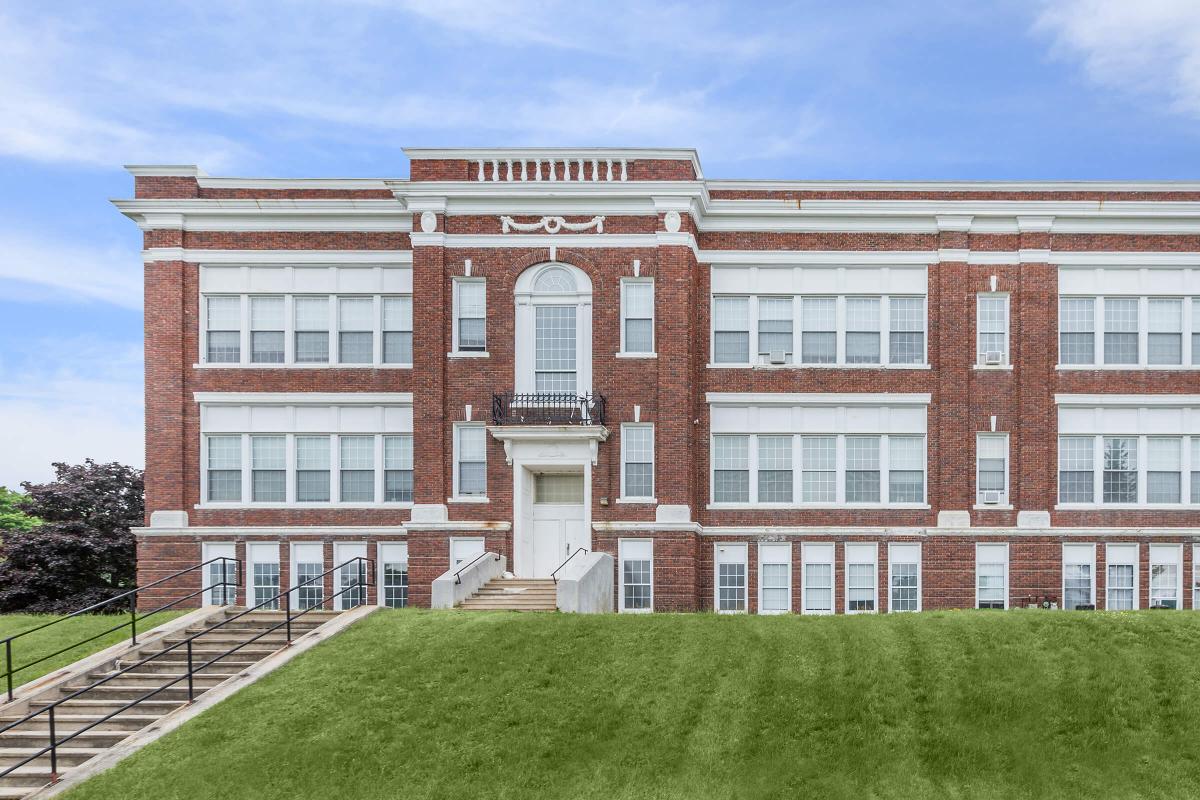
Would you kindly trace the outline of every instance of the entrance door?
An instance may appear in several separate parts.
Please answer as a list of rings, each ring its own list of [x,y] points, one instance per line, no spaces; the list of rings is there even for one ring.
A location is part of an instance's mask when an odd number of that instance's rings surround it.
[[[585,528],[583,477],[582,473],[544,473],[535,476],[532,528],[533,577],[547,578],[576,548],[589,546]]]

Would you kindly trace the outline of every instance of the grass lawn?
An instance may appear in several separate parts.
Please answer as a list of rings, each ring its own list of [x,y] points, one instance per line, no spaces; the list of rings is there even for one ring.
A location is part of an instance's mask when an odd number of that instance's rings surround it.
[[[1187,612],[960,612],[819,618],[694,615],[596,616],[381,610],[66,796],[69,800],[197,798],[664,798],[1178,798],[1200,795],[1200,615]]]
[[[82,640],[114,627],[129,619],[127,615],[83,615],[13,641],[13,662],[16,668]],[[108,634],[27,669],[17,672],[14,677],[14,687],[28,682],[129,637],[129,628]],[[0,640],[20,632],[31,629],[57,618],[57,615],[34,614],[2,614],[0,618]],[[178,616],[185,612],[170,611],[157,614],[138,621],[139,632],[145,632]],[[0,647],[0,676],[4,673],[5,667],[3,647]],[[0,677],[0,698],[6,683]]]

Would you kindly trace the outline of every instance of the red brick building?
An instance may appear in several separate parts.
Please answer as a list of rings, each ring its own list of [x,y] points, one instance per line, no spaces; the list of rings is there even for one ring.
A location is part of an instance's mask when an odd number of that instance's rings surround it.
[[[1200,600],[1200,183],[903,183],[715,180],[704,178],[694,150],[409,150],[410,179],[217,179],[193,167],[132,167],[136,199],[116,203],[145,233],[147,526],[137,531],[143,582],[221,554],[243,559],[250,599],[361,554],[377,561],[380,603],[428,605],[433,578],[484,550],[501,553],[516,576],[545,577],[578,546],[614,555],[617,609],[824,613],[1050,604],[1104,608],[1195,607]]]

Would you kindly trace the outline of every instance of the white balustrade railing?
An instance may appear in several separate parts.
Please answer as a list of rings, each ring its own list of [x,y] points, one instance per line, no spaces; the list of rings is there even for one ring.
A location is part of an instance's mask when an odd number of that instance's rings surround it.
[[[477,171],[476,180],[482,182],[517,182],[528,181],[539,182],[628,181],[628,168],[627,159],[569,158],[521,158],[517,159],[476,159]]]

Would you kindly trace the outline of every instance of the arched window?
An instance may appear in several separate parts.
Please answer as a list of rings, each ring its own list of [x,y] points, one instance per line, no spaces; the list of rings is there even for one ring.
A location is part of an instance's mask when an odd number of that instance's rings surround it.
[[[591,392],[591,281],[583,271],[570,265],[555,263],[531,267],[518,278],[515,289],[516,301],[515,352],[516,392],[582,394]]]

